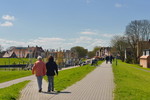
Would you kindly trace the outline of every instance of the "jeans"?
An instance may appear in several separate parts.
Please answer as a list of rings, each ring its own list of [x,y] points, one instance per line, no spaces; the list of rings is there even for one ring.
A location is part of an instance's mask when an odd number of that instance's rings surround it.
[[[42,90],[42,80],[43,76],[37,76],[38,87],[40,91],[41,88]]]
[[[54,91],[54,76],[47,76],[48,78],[48,90],[51,91],[51,90]]]

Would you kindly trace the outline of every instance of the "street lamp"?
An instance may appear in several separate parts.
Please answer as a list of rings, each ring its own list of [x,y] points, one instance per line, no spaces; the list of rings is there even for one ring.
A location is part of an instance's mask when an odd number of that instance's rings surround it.
[[[118,63],[117,58],[118,60],[118,53],[116,53],[116,67]]]

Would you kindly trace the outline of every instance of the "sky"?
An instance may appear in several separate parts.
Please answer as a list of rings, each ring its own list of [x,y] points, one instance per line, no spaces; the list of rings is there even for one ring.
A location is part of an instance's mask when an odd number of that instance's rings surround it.
[[[143,20],[145,19],[150,20],[150,15],[149,11],[150,7],[150,0],[0,0],[0,45],[5,49],[11,46],[19,46],[21,47],[34,46],[38,45],[43,47],[43,49],[69,49],[75,46],[81,46],[90,51],[96,46],[111,46],[111,40],[114,35],[123,35],[126,27],[131,21],[136,20]]]

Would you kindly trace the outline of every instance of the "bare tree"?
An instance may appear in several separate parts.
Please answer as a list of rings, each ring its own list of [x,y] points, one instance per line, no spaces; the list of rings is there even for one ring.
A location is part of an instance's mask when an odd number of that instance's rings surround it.
[[[0,44],[0,54],[3,50],[3,48]]]
[[[141,40],[144,41],[148,41],[150,38],[150,21],[146,20],[142,20],[141,23],[141,31],[140,29],[141,35]]]
[[[133,51],[134,63],[138,63],[139,56],[138,58],[137,53],[137,45],[139,41],[148,41],[150,37],[150,21],[146,20],[136,20],[134,21],[130,21],[132,22],[128,24],[130,25],[127,25],[125,33],[126,36],[131,49]]]
[[[124,61],[125,55],[124,57],[125,51],[125,50],[128,46],[127,41],[125,36],[122,36],[116,35],[112,38],[111,43],[112,48],[111,52],[116,55],[118,53],[119,53],[122,61]]]

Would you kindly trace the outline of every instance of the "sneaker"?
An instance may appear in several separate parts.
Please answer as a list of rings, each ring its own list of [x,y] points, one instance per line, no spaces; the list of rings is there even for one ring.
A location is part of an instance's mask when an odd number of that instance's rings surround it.
[[[49,89],[47,92],[51,92]]]

